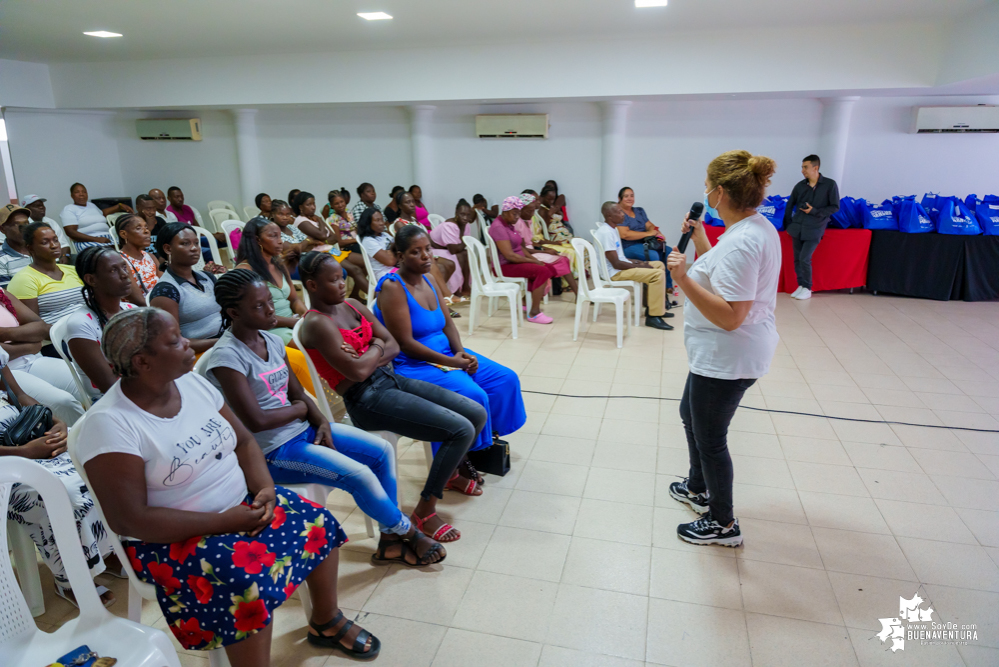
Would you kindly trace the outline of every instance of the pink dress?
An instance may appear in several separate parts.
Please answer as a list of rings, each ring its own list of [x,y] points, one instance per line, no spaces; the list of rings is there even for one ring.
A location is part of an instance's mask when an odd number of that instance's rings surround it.
[[[446,221],[428,233],[433,242],[443,246],[462,243],[459,226],[454,222]],[[455,271],[447,282],[449,290],[453,293],[459,293],[463,283],[463,272],[456,256],[446,249],[432,248],[432,253],[436,256],[451,260],[455,266]]]
[[[571,273],[571,264],[566,257],[544,253],[531,254],[531,256],[540,261],[547,264],[552,264],[557,271],[556,276],[563,276]],[[525,250],[532,247],[533,234],[529,224],[524,219],[518,219],[513,228],[523,237]]]
[[[422,225],[430,232],[432,226],[428,219],[429,211],[418,202],[415,206],[415,211],[414,216],[418,222]]]

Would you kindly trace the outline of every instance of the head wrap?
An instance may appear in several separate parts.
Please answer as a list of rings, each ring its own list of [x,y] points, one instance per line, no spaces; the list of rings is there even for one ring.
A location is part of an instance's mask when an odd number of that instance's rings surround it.
[[[520,196],[512,196],[504,199],[501,207],[503,212],[515,209],[521,209],[525,204]]]
[[[519,198],[521,202],[521,208],[529,205],[535,202],[536,199],[535,196],[529,193],[522,193]]]

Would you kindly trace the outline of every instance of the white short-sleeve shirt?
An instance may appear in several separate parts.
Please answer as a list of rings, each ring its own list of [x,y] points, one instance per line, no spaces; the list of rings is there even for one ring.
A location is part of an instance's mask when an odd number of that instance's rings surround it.
[[[372,269],[377,281],[394,267],[385,265],[376,259],[375,254],[380,251],[388,249],[393,240],[392,236],[386,233],[376,236],[366,236],[359,241],[368,255]]]
[[[100,343],[102,339],[102,330],[96,313],[87,306],[82,306],[68,316],[64,337],[67,344],[74,339],[83,339]],[[100,391],[87,376],[75,359],[72,360],[73,366],[82,379],[91,398],[95,399],[101,396]],[[122,310],[128,310],[137,307],[130,303],[122,302],[120,306]]]
[[[222,395],[204,378],[191,371],[175,381],[181,397],[181,409],[172,418],[160,418],[142,409],[124,395],[120,380],[87,413],[80,427],[77,443],[79,462],[83,464],[100,455],[110,453],[132,454],[144,459],[148,502],[150,506],[200,512],[223,512],[241,503],[247,494],[246,480],[235,456],[236,438],[234,429],[219,412],[224,403]]]
[[[629,262],[623,251],[620,235],[616,229],[605,223],[601,223],[594,233],[602,245],[604,252],[616,251],[619,260]],[[609,276],[613,276],[620,271],[613,267],[609,259],[604,256],[603,259],[607,266]]]
[[[778,233],[765,217],[757,213],[730,226],[719,238],[717,243],[710,251],[699,257],[687,271],[688,276],[706,290],[730,302],[753,301],[746,319],[738,329],[728,332],[713,324],[686,298],[684,333],[690,371],[698,375],[721,379],[758,379],[768,372],[779,339],[775,324],[776,293],[781,263],[781,247]]]

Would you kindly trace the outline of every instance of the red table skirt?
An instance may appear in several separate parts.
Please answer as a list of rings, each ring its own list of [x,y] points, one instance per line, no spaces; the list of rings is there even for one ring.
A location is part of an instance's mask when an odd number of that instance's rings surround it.
[[[812,258],[813,278],[813,291],[845,289],[864,286],[867,280],[868,260],[872,234],[870,230],[862,229],[827,229]],[[785,232],[781,231],[782,266],[777,291],[790,293],[797,289],[798,284],[795,272],[791,237]],[[713,246],[725,228],[705,225],[705,230]]]

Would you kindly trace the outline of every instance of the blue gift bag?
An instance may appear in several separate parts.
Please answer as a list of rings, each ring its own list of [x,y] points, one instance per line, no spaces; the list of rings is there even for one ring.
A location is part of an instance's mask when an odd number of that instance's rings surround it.
[[[900,212],[902,203],[906,201],[915,201],[916,197],[914,194],[909,196],[896,196],[892,197],[892,208],[894,216],[898,219]]]
[[[769,220],[778,231],[784,230],[784,218],[788,197],[784,197],[777,195],[766,197],[764,201],[756,210]]]
[[[868,204],[864,207],[863,228],[871,230],[899,230],[898,223],[892,211],[892,204],[891,200],[885,200],[880,204]]]
[[[956,197],[938,198],[940,206],[937,222],[937,231],[942,234],[957,235],[977,235],[983,233],[979,223],[960,199]]]
[[[985,235],[995,235],[999,236],[999,197],[992,195],[986,195],[982,200],[978,201],[975,212],[975,216]]]
[[[856,198],[848,208],[848,213],[851,223],[851,228],[864,228],[864,214],[868,205],[865,199],[861,198]]]
[[[933,222],[937,223],[940,211],[940,205],[945,198],[941,197],[936,193],[926,193],[923,197],[920,203],[923,208],[927,213]]]
[[[855,205],[855,200],[851,197],[840,197],[840,206],[839,211],[832,215],[829,223],[831,227],[842,229],[846,229],[854,226],[853,208]]]
[[[976,212],[977,205],[981,202],[975,194],[970,194],[965,198],[964,203],[966,207],[973,216]]]
[[[935,225],[921,205],[914,198],[904,198],[899,202],[896,215],[899,231],[907,233],[925,233],[935,231]]]

